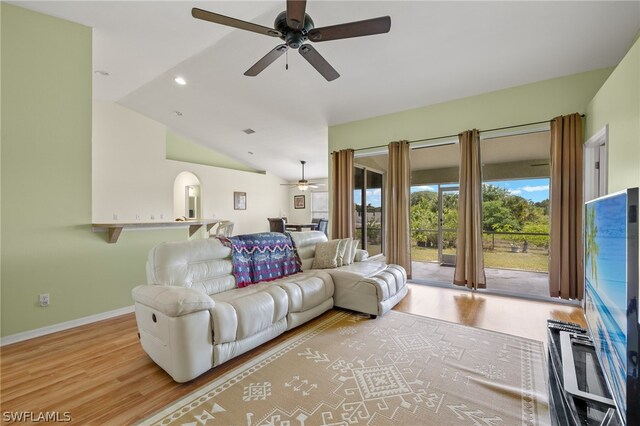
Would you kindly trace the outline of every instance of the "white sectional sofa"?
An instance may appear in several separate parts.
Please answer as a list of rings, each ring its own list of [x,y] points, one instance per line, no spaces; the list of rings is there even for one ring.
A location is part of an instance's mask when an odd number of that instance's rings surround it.
[[[385,314],[407,294],[405,270],[398,266],[366,261],[366,252],[359,251],[353,264],[330,269],[312,269],[316,243],[327,241],[324,233],[315,231],[291,233],[301,261],[303,272],[268,282],[236,288],[230,249],[215,238],[178,242],[161,243],[150,251],[146,267],[148,284],[133,288],[136,319],[142,347],[152,359],[178,382],[185,382],[273,338],[287,330],[298,326],[336,306],[369,314],[373,316]]]

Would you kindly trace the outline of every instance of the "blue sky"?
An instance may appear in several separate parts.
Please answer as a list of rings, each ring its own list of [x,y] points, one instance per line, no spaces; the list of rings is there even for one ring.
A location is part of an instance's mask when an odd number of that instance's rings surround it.
[[[549,198],[549,181],[548,177],[543,179],[523,179],[507,181],[493,182],[488,182],[491,184],[509,190],[512,194],[520,196],[526,199],[532,200],[534,202],[539,202]]]
[[[517,195],[534,202],[539,202],[548,198],[549,198],[549,178],[543,178],[541,179],[523,179],[504,181],[488,182],[489,184],[506,189],[512,194]],[[415,186],[411,188],[411,192],[424,191],[424,190],[437,192],[437,185],[431,185],[429,186]]]
[[[549,178],[541,179],[523,179],[503,181],[488,182],[489,184],[506,189],[512,194],[517,195],[534,202],[539,202],[549,198]],[[372,189],[367,191],[367,203],[377,206],[381,206],[381,191],[378,189]],[[437,185],[428,185],[424,186],[415,186],[411,188],[411,192],[426,191],[424,190],[437,192]]]

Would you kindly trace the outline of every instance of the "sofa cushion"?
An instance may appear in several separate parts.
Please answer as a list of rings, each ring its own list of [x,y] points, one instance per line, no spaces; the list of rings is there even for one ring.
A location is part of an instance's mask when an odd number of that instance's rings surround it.
[[[315,253],[315,248],[317,243],[323,242],[327,242],[327,237],[323,232],[317,231],[306,231],[304,232],[294,232],[290,234],[302,265],[302,270],[304,271],[312,269]]]
[[[287,293],[289,301],[289,313],[303,312],[312,309],[333,297],[334,289],[334,284],[332,278],[327,272],[318,270],[311,270],[274,281],[272,284],[280,286]]]
[[[333,279],[336,286],[357,281],[374,276],[388,268],[386,264],[382,262],[377,262],[367,261],[365,262],[355,262],[353,264],[327,270]]]
[[[219,240],[212,238],[189,241],[167,242],[161,243],[152,248],[149,253],[146,266],[148,284],[167,286],[176,286],[194,289],[210,295],[235,288],[235,282],[232,273],[232,264],[230,258],[230,249],[221,244]]]
[[[213,310],[214,340],[215,344],[230,342],[243,339],[268,328],[273,324],[286,317],[288,308],[288,297],[285,291],[280,287],[265,283],[261,283],[248,287],[235,289],[211,296],[215,303]]]
[[[338,255],[338,251],[341,240],[332,240],[330,241],[317,243],[315,249],[315,255],[313,263],[313,269],[318,269],[335,268],[338,266],[337,261]]]

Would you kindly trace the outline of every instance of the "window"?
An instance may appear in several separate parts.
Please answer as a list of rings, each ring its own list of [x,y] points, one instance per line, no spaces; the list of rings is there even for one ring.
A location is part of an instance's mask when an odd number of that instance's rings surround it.
[[[356,237],[360,240],[362,248],[368,251],[371,256],[383,253],[383,203],[383,174],[379,172],[371,170],[367,168],[355,167],[354,172],[355,183],[354,196]]]
[[[317,192],[311,192],[311,209],[312,219],[329,219],[328,204],[328,191],[319,191]]]

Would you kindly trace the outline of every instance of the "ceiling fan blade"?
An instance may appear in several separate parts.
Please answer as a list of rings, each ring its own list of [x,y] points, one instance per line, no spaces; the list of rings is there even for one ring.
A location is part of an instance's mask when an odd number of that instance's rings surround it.
[[[244,21],[218,14],[197,8],[192,8],[192,16],[195,18],[223,25],[240,29],[254,32],[274,37],[280,37],[282,34],[278,31],[272,28],[265,27],[260,25]]]
[[[328,81],[332,81],[336,79],[340,76],[338,72],[321,56],[316,49],[309,45],[303,45],[299,48],[299,52],[324,78]]]
[[[305,19],[306,0],[287,0],[287,8],[286,12],[287,24],[290,28],[297,29],[299,30],[303,28]]]
[[[387,16],[382,17],[324,27],[312,29],[308,34],[309,41],[317,42],[328,41],[349,38],[379,34],[389,32],[391,25],[391,18]]]
[[[244,73],[245,76],[256,76],[277,59],[286,52],[288,48],[286,44],[282,44],[277,46],[263,57]]]

